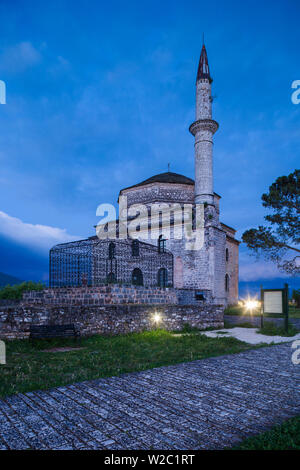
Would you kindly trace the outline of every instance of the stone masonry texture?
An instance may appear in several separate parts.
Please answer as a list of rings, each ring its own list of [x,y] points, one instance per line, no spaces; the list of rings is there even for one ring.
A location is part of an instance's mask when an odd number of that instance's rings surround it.
[[[121,286],[112,284],[93,287],[82,287],[50,288],[39,291],[32,291],[23,293],[23,304],[26,305],[46,305],[50,304],[63,306],[64,305],[103,305],[132,303],[137,304],[145,304],[168,303],[173,304],[177,303],[177,294],[176,290],[167,288],[166,289],[158,288],[149,288],[141,286]]]
[[[144,304],[115,304],[117,305],[66,306],[44,305],[38,306],[0,307],[0,339],[15,339],[27,338],[29,334],[30,324],[48,325],[76,324],[82,336],[89,336],[95,334],[122,334],[154,329],[158,326],[153,320],[154,314],[158,313],[161,318],[159,326],[168,330],[181,330],[185,324],[202,329],[209,327],[223,327],[223,306],[205,304],[201,306],[193,305]]]
[[[235,304],[238,299],[238,258],[239,242],[234,238],[236,231],[219,221],[219,204],[220,196],[214,194],[214,207],[210,206],[206,208],[205,239],[204,247],[196,253],[185,249],[186,239],[175,239],[171,229],[171,236],[166,236],[166,248],[174,255],[174,287],[181,287],[211,290],[215,303]],[[176,204],[193,204],[195,193],[194,185],[157,183],[151,183],[144,186],[122,190],[120,194],[126,196],[128,207],[137,204],[144,204],[150,208],[151,204],[161,203]],[[149,238],[148,230],[141,230],[139,240],[157,245],[156,239]],[[229,291],[225,292],[225,274],[229,275]],[[225,259],[225,251],[226,247],[231,252],[227,262]],[[182,266],[180,275],[178,275],[178,265]],[[144,222],[143,226],[148,228],[148,223]]]
[[[162,450],[221,449],[232,446],[252,435],[260,433],[300,413],[300,368],[291,362],[291,344],[283,344],[235,354],[153,369],[142,372],[84,382],[48,390],[15,395],[0,401],[0,449],[39,449],[105,449],[110,450],[127,449]]]

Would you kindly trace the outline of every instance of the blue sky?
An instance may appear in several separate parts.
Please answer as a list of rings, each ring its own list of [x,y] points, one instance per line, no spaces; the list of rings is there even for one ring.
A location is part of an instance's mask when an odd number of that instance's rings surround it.
[[[0,270],[22,278],[48,279],[47,250],[57,242],[93,235],[93,226],[97,221],[95,214],[98,204],[105,202],[116,203],[119,189],[131,185],[157,173],[167,171],[167,163],[171,162],[171,170],[192,177],[194,172],[193,138],[187,130],[194,118],[196,72],[204,33],[213,82],[214,117],[221,125],[215,137],[214,156],[215,191],[222,195],[221,205],[222,221],[238,229],[238,237],[246,229],[262,222],[264,213],[259,197],[278,176],[292,172],[298,165],[300,154],[300,107],[291,103],[291,82],[300,78],[300,33],[299,22],[300,6],[298,1],[168,1],[88,1],[0,1],[0,79],[7,83],[7,104],[0,107]],[[241,281],[278,278],[278,273],[273,266],[249,257],[245,248],[241,246]]]

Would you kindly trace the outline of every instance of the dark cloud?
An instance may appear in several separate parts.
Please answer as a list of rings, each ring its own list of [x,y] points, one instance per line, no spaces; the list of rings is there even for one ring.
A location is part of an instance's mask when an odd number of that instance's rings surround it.
[[[0,235],[0,266],[1,272],[13,275],[23,280],[36,280],[34,281],[42,280],[44,281],[48,279],[48,256],[46,255],[39,254],[34,250],[16,243]]]

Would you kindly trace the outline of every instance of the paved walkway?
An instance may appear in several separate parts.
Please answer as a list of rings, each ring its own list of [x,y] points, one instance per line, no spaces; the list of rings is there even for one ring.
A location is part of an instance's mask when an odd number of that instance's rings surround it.
[[[256,328],[233,327],[235,328],[216,330],[201,332],[207,336],[214,338],[224,336],[228,337],[230,336],[249,344],[255,345],[263,343],[268,344],[276,344],[285,343],[293,341],[300,339],[300,333],[299,333],[292,337],[276,336],[269,336],[258,333]]]
[[[236,354],[159,368],[143,372],[80,383],[49,390],[15,395],[0,402],[0,449],[23,449],[154,449],[217,449],[232,445],[252,434],[258,433],[279,422],[300,413],[300,367],[291,363],[291,344],[283,344]]]

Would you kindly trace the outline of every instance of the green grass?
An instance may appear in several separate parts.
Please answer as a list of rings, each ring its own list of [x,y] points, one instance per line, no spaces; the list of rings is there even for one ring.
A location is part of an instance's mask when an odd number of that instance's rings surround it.
[[[290,305],[289,308],[289,317],[292,318],[300,318],[300,308],[295,307]]]
[[[96,335],[92,337],[82,339],[81,344],[82,350],[63,352],[42,352],[45,348],[64,346],[74,346],[73,340],[64,340],[36,341],[33,346],[29,340],[18,340],[7,342],[7,365],[0,365],[0,397],[16,393],[49,388],[76,382],[121,374],[126,372],[139,371],[156,367],[226,354],[236,353],[254,347],[230,337],[209,338],[204,335],[193,334],[176,337],[170,332],[163,330],[155,330],[155,331],[115,336],[104,336]]]
[[[238,446],[233,447],[234,450],[300,450],[300,417],[296,417],[288,420],[282,424],[274,427],[270,430],[256,436],[247,439]]]
[[[288,327],[288,331],[287,333],[284,327],[285,326],[277,326],[275,323],[271,322],[265,322],[263,328],[258,329],[258,333],[259,333],[270,336],[294,336],[299,332],[295,326],[289,323]]]
[[[252,324],[251,322],[244,321],[243,322],[241,318],[241,323],[232,323],[225,319],[224,322],[224,328],[227,329],[231,329],[236,327],[251,328],[257,328],[257,325]]]

